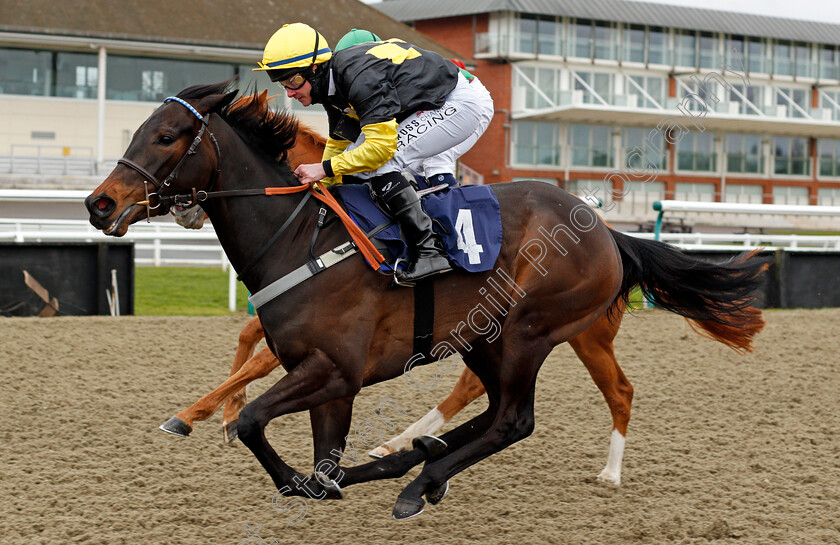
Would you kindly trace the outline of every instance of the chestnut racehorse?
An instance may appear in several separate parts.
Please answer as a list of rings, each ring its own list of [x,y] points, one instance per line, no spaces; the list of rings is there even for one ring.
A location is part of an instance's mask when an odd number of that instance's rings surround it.
[[[663,243],[633,238],[609,229],[579,199],[539,181],[491,185],[500,205],[503,229],[502,247],[493,271],[469,274],[458,270],[431,280],[435,302],[432,349],[414,355],[414,290],[392,287],[389,277],[369,272],[367,262],[354,256],[300,284],[259,308],[267,343],[288,374],[240,412],[238,433],[283,494],[339,498],[341,486],[402,475],[425,460],[424,470],[399,494],[392,516],[401,519],[421,513],[426,499],[438,501],[453,475],[532,433],[534,425],[534,393],[537,371],[554,346],[577,337],[611,309],[622,309],[635,284],[665,309],[712,326],[704,328],[719,340],[753,336],[763,324],[760,311],[750,305],[767,263],[750,254],[725,264],[711,264],[685,255]],[[92,224],[109,235],[122,236],[132,222],[165,212],[168,205],[199,198],[231,263],[253,294],[309,261],[310,242],[318,220],[319,205],[296,196],[271,196],[262,188],[279,187],[290,191],[302,188],[286,163],[285,152],[292,147],[297,128],[294,118],[285,112],[272,112],[256,99],[240,107],[229,107],[235,95],[225,83],[192,87],[165,101],[138,129],[117,167],[86,200]],[[349,432],[353,400],[362,387],[403,375],[408,362],[429,362],[452,355],[460,356],[485,387],[490,405],[485,412],[441,436],[416,441],[416,448],[351,468],[338,466]],[[317,478],[310,479],[285,464],[266,440],[264,429],[276,416],[304,410],[312,413]],[[313,249],[317,256],[346,243],[350,237],[340,222],[325,225]],[[266,245],[281,222],[292,227],[277,244]],[[498,296],[490,295],[486,286],[494,287]],[[156,331],[148,336],[175,333]]]
[[[623,453],[633,394],[633,388],[617,363],[613,343],[621,323],[621,312],[612,316],[604,315],[583,332],[568,342],[588,370],[606,400],[612,416],[612,429],[608,459],[605,468],[598,476],[600,480],[620,485]],[[222,422],[224,440],[230,444],[236,437],[236,423],[239,413],[246,403],[246,390],[244,386],[231,394],[233,385],[246,384],[269,373],[281,364],[267,346],[255,355],[256,346],[265,336],[258,317],[254,317],[242,328],[230,375],[231,379],[191,406],[174,416],[184,424],[175,429],[161,428],[171,433],[182,435],[191,431],[194,422],[208,419],[224,403]],[[477,376],[465,367],[452,392],[432,410],[397,436],[372,450],[370,456],[377,458],[410,448],[413,439],[425,435],[433,435],[458,412],[485,393],[484,388]],[[312,129],[299,124],[295,145],[289,153],[288,163],[293,170],[301,163],[313,163],[321,160],[326,140]],[[177,222],[186,228],[199,229],[207,217],[200,206],[172,210]],[[719,339],[739,351],[751,350],[751,336],[731,339],[725,338]],[[265,102],[266,97],[264,93],[257,98]],[[238,102],[250,99],[244,96]]]

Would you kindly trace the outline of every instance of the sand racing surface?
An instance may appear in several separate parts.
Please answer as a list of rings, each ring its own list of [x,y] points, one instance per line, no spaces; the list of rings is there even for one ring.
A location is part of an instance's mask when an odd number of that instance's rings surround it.
[[[298,513],[272,509],[273,484],[251,453],[238,440],[233,446],[222,444],[221,412],[198,424],[186,440],[159,431],[156,427],[225,379],[245,316],[205,318],[0,318],[0,464],[0,542],[4,544],[211,544],[263,543],[338,544],[634,544],[639,543],[840,544],[840,341],[840,310],[766,312],[767,325],[753,354],[742,356],[689,330],[681,318],[657,310],[626,317],[616,342],[617,358],[636,389],[620,488],[594,480],[606,461],[611,423],[609,410],[587,372],[568,346],[557,347],[543,367],[537,385],[535,434],[454,477],[449,496],[414,519],[398,522],[390,518],[395,498],[419,468],[400,479],[347,487],[344,501],[306,502],[306,514],[293,526],[286,523]],[[455,368],[430,392],[417,392],[401,378],[363,390],[355,404],[354,423],[369,418],[380,399],[391,398],[408,412],[393,419],[403,429],[447,395],[461,371]],[[306,413],[277,418],[267,429],[268,440],[285,460],[308,475],[312,470],[310,427]],[[248,390],[252,399],[282,376],[280,369]],[[456,417],[447,429],[484,409],[483,398]]]

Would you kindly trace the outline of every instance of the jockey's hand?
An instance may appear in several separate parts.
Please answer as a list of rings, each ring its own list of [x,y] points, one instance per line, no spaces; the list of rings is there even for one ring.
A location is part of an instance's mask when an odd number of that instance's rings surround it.
[[[313,164],[302,164],[298,166],[294,172],[295,176],[299,179],[300,183],[304,184],[321,180],[327,176],[321,163],[315,163]]]

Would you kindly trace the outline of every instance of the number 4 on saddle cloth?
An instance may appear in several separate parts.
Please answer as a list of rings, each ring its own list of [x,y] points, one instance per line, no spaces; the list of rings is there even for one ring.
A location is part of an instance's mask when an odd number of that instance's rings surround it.
[[[466,186],[446,189],[422,197],[423,208],[433,220],[434,230],[440,237],[448,257],[453,265],[469,272],[479,272],[492,269],[500,251],[502,239],[502,229],[499,203],[491,189],[484,186]],[[341,185],[337,190],[350,216],[365,233],[390,220],[374,203],[366,185]],[[407,259],[408,245],[401,239],[399,227],[395,223],[374,236],[376,240],[382,241],[391,257],[391,263],[400,258]],[[379,269],[384,272],[393,270],[388,266],[384,265]]]

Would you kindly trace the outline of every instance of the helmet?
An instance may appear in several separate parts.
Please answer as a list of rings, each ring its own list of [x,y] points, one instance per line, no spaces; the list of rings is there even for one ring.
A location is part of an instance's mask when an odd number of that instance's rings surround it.
[[[367,30],[357,29],[354,28],[342,37],[336,45],[335,50],[337,52],[353,45],[369,42],[376,42],[381,41],[381,38],[372,32]]]
[[[263,59],[253,71],[278,70],[288,72],[301,71],[314,65],[328,61],[332,57],[332,52],[325,38],[313,28],[303,23],[285,24],[270,38],[265,47]]]

